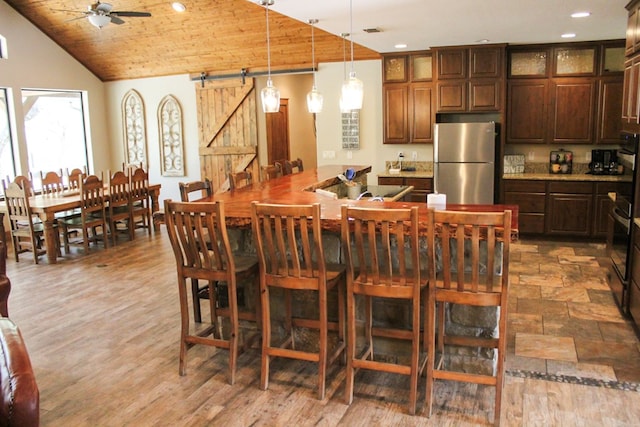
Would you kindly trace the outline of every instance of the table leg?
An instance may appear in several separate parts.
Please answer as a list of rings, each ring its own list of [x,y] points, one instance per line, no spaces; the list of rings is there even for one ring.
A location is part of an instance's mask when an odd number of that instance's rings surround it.
[[[50,217],[46,215],[41,216],[44,226],[44,236],[46,249],[46,253],[49,264],[53,264],[57,263],[57,247],[58,243],[57,241],[59,237],[56,228],[54,228],[55,218],[53,212]]]
[[[152,219],[154,213],[159,211],[159,190],[151,190],[150,189],[149,194],[151,201],[151,213]],[[159,231],[160,227],[160,224],[155,221],[151,221],[153,222],[154,233],[155,232]]]

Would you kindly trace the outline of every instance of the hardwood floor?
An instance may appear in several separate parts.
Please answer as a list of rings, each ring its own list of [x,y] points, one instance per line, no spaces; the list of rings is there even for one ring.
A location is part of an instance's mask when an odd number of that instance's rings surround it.
[[[421,404],[415,417],[407,414],[408,378],[364,371],[358,374],[353,405],[343,404],[344,373],[339,365],[328,372],[327,398],[316,400],[315,364],[280,360],[273,361],[269,391],[259,390],[260,364],[259,351],[252,350],[240,356],[236,385],[230,386],[227,380],[227,351],[198,347],[189,350],[186,377],[178,376],[179,308],[175,275],[175,263],[165,230],[148,237],[141,229],[133,242],[122,241],[114,248],[96,250],[88,255],[74,254],[54,265],[36,265],[25,255],[18,264],[8,259],[8,273],[13,287],[9,302],[9,315],[21,329],[33,363],[41,395],[41,425],[46,426],[187,426],[222,425],[226,426],[399,426],[438,425],[465,426],[489,424],[492,414],[493,388],[455,383],[437,382],[435,388],[434,415],[427,419]],[[637,425],[640,414],[640,394],[635,387],[625,391],[608,382],[586,383],[569,379],[534,375],[540,363],[525,364],[527,357],[509,354],[506,362],[514,361],[506,378],[501,418],[503,425],[616,426]],[[514,336],[524,330],[527,317],[514,315]],[[424,382],[421,378],[419,402],[424,400]],[[544,257],[544,263],[550,269],[555,259]],[[514,286],[523,280],[513,272]],[[513,297],[528,299],[521,293]],[[519,301],[512,307],[517,313]]]

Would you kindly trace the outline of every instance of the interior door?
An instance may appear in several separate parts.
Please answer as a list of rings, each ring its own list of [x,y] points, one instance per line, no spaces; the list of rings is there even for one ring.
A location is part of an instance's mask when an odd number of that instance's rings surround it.
[[[198,82],[195,86],[198,114],[200,167],[202,179],[208,178],[212,181],[215,192],[224,191],[229,188],[227,176],[231,172],[237,172],[247,169],[251,171],[254,177],[259,176],[259,168],[257,156],[257,124],[255,87],[253,79],[230,79],[226,80]]]
[[[290,159],[290,146],[289,135],[288,112],[288,99],[281,99],[279,112],[266,114],[267,145],[268,157],[268,164],[273,164],[276,160]]]

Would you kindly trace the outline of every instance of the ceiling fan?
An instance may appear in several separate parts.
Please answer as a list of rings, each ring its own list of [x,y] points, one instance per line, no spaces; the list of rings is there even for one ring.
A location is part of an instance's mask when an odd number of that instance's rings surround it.
[[[87,18],[91,24],[100,29],[102,28],[111,22],[115,24],[120,25],[126,22],[120,18],[123,17],[150,17],[152,13],[146,12],[124,11],[114,11],[112,5],[108,3],[102,3],[99,1],[87,7],[87,11],[79,12],[73,11],[76,13],[81,13],[85,16],[74,19]]]

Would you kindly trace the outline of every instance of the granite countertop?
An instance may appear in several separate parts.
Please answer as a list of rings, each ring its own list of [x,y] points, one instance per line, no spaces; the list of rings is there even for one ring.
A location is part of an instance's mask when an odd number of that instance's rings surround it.
[[[634,218],[634,224],[639,227],[640,227],[640,218]]]

